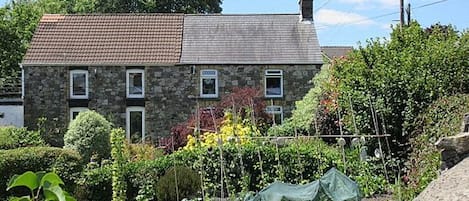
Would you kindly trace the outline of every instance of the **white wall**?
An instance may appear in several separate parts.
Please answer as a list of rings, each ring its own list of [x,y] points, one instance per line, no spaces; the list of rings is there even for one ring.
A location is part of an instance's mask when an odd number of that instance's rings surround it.
[[[0,105],[0,126],[7,126],[12,125],[18,127],[23,127],[24,123],[24,113],[23,106],[21,105]]]

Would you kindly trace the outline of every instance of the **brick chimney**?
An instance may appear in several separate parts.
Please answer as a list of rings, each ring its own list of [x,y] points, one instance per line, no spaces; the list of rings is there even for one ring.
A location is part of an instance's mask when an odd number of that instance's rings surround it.
[[[302,21],[313,21],[313,0],[299,0],[299,2],[301,18]]]

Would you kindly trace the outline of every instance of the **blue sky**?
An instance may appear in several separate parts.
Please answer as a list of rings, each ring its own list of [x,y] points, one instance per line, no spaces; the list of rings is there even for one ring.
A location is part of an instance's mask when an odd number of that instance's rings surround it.
[[[314,0],[314,18],[320,44],[323,45],[349,45],[356,46],[358,42],[365,43],[366,39],[380,37],[385,37],[389,36],[390,28],[390,24],[396,24],[399,17],[399,0]],[[413,9],[410,16],[424,26],[428,26],[435,23],[450,24],[454,25],[461,31],[469,28],[469,0],[405,0],[405,4],[411,3]],[[261,13],[298,13],[298,0],[223,0],[222,8],[224,14]],[[3,5],[11,0],[0,0],[0,5]]]
[[[349,45],[356,46],[360,40],[363,45],[366,39],[380,37],[388,37],[391,30],[389,25],[398,23],[399,17],[399,0],[314,0],[314,18],[320,44],[323,45]],[[412,8],[411,14],[412,18],[417,20],[420,24],[426,27],[438,22],[445,24],[450,24],[455,25],[457,29],[461,31],[469,28],[469,1],[465,0],[405,0],[405,4],[410,3]],[[297,0],[224,0],[222,5],[223,9],[223,13],[298,13],[298,7]],[[387,15],[382,17],[377,16]]]

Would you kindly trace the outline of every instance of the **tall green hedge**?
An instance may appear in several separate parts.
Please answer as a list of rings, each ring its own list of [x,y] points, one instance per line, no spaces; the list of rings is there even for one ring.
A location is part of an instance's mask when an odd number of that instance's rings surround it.
[[[21,174],[27,171],[31,171],[35,172],[40,171],[54,171],[63,179],[66,184],[67,191],[72,192],[74,185],[74,181],[79,175],[82,169],[81,158],[77,152],[60,148],[44,147],[25,147],[27,148],[22,148],[7,150],[0,150],[0,200],[5,199],[12,192],[6,192],[7,184],[11,177],[16,174]]]

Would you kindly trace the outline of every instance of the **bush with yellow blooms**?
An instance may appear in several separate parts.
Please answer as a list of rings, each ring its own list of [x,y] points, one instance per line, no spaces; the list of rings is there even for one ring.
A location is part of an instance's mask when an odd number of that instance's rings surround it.
[[[205,132],[197,137],[197,134],[192,135],[188,135],[188,140],[187,145],[183,148],[189,150],[193,149],[198,146],[205,147],[213,147],[227,143],[231,143],[246,144],[252,142],[250,137],[261,136],[259,129],[248,119],[239,119],[235,117],[232,112],[226,112],[221,126],[218,132]]]

